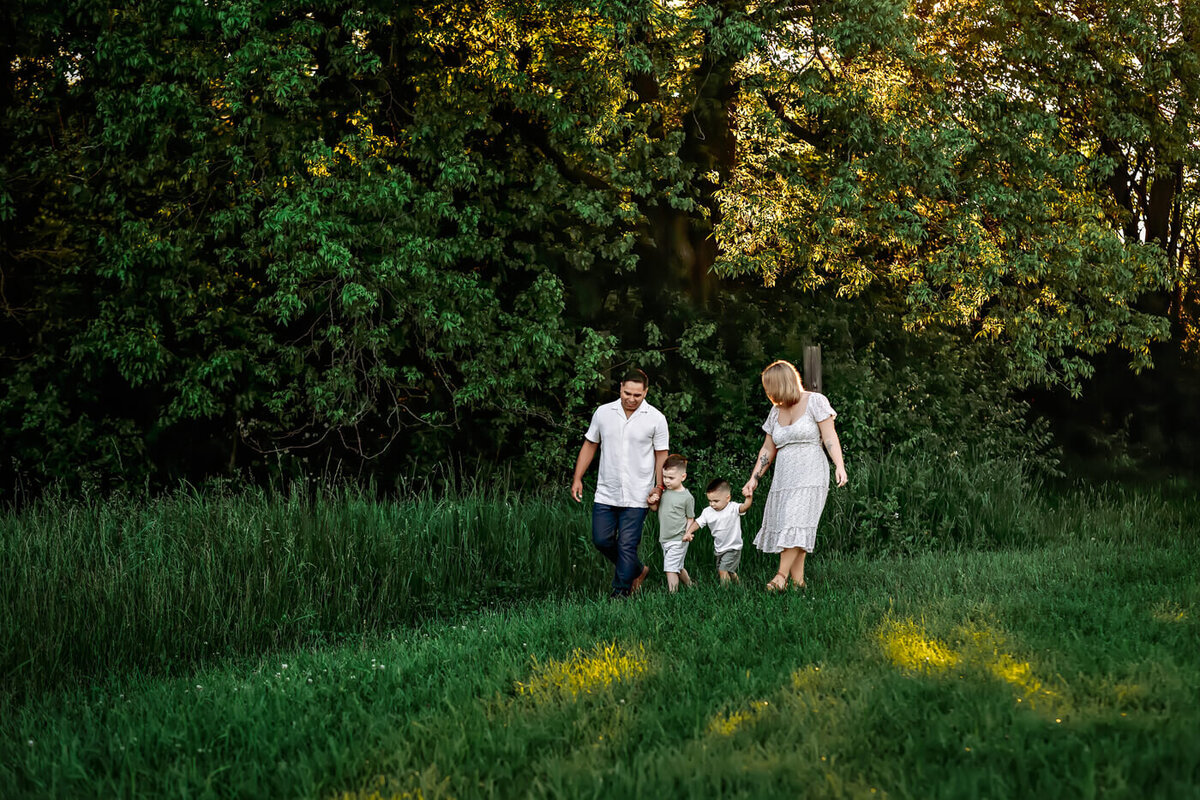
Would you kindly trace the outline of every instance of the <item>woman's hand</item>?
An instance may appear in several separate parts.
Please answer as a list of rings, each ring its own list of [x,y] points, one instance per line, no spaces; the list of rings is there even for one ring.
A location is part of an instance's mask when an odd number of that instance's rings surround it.
[[[752,496],[757,486],[758,481],[757,478],[751,478],[742,488],[742,493],[744,497]]]
[[[840,487],[844,486],[848,480],[846,471],[844,466],[835,468],[835,475],[836,485]]]

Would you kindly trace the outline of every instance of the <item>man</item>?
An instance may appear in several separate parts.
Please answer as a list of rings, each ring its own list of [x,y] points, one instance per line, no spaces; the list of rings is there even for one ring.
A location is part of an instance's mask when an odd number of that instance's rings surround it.
[[[648,390],[648,377],[639,369],[626,374],[621,383],[619,399],[601,406],[595,411],[577,459],[571,491],[575,502],[582,502],[582,478],[599,448],[601,455],[592,515],[593,544],[614,566],[611,598],[623,597],[639,590],[650,569],[639,561],[637,553],[648,505],[659,500],[663,491],[662,468],[668,454],[668,425],[662,413],[645,401]]]

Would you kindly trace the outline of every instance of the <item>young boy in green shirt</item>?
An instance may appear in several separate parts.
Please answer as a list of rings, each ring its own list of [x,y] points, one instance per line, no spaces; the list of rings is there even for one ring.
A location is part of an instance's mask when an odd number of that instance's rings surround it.
[[[665,460],[662,472],[664,489],[658,502],[649,506],[658,513],[660,531],[659,538],[663,553],[664,567],[670,592],[676,592],[680,582],[691,587],[692,581],[684,566],[684,562],[689,544],[694,537],[688,530],[695,517],[695,505],[693,496],[682,485],[687,476],[687,458],[674,453]]]

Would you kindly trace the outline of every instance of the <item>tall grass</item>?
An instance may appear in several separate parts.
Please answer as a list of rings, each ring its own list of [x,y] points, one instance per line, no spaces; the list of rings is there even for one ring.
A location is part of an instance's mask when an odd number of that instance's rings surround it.
[[[6,690],[19,694],[113,671],[166,671],[227,653],[244,653],[375,633],[423,616],[476,607],[507,598],[560,592],[573,585],[573,575],[601,578],[584,560],[590,555],[583,509],[510,492],[470,494],[443,500],[428,495],[397,502],[377,502],[352,489],[315,498],[294,494],[285,497],[253,489],[219,497],[182,492],[147,502],[123,498],[83,502],[51,498],[21,514],[0,519],[0,671]]]
[[[249,489],[235,493],[180,492],[148,501],[123,497],[79,501],[56,497],[0,519],[0,700],[16,700],[45,690],[129,672],[176,674],[217,659],[381,634],[413,620],[462,612],[513,599],[603,591],[610,573],[590,544],[588,507],[569,501],[565,492],[533,494],[475,487],[444,498],[427,493],[390,503],[350,489],[314,497]],[[932,458],[855,464],[850,487],[832,490],[818,538],[818,552],[890,553],[1004,546],[1093,535],[1096,529],[1125,543],[1187,535],[1199,509],[1193,494],[1164,502],[1152,492],[1089,491],[1052,501],[1018,465]],[[742,573],[751,580],[774,571],[773,558],[759,555],[750,545],[763,511],[761,499],[743,521],[746,547]],[[695,574],[711,566],[710,540],[701,537],[688,560]],[[643,558],[660,567],[652,516],[643,541]],[[700,501],[703,475],[689,482]]]
[[[991,548],[1011,546],[1026,542],[1043,521],[1043,487],[1040,480],[1019,462],[973,459],[956,453],[900,457],[893,455],[855,465],[852,491],[831,491],[823,522],[826,544],[845,550],[867,549],[878,552],[910,552],[949,547]]]

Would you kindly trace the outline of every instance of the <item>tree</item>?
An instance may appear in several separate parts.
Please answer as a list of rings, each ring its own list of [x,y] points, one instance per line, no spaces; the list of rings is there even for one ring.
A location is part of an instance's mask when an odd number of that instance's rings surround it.
[[[739,126],[744,155],[735,181],[723,190],[727,222],[718,232],[726,251],[723,270],[763,275],[769,283],[788,275],[804,284],[851,296],[879,282],[906,298],[908,325],[952,327],[1007,344],[1023,381],[1062,384],[1075,389],[1091,369],[1088,357],[1115,343],[1131,353],[1138,366],[1148,366],[1149,342],[1167,337],[1166,320],[1136,308],[1138,297],[1169,285],[1172,275],[1158,252],[1125,237],[1109,223],[1109,204],[1097,182],[1096,157],[997,44],[1020,40],[1022,28],[990,5],[987,15],[968,4],[947,6],[935,13],[917,3],[777,5],[753,66],[743,79]],[[1053,61],[1057,54],[1045,49],[1029,56]]]
[[[0,427],[19,468],[47,477],[91,474],[127,480],[206,474],[283,453],[395,472],[439,459],[450,446],[493,461],[516,454],[543,471],[575,431],[603,372],[630,358],[659,359],[673,382],[722,391],[739,379],[732,365],[747,345],[722,334],[721,309],[746,308],[730,294],[765,282],[776,294],[755,294],[763,331],[792,330],[768,316],[821,296],[852,299],[943,342],[945,331],[1005,346],[1017,380],[1079,387],[1092,355],[1113,344],[1147,365],[1149,343],[1169,333],[1160,311],[1137,302],[1171,286],[1188,251],[1194,176],[1189,36],[1182,22],[1164,67],[1147,70],[1145,88],[1169,97],[1177,112],[1143,158],[1104,93],[1068,55],[1096,47],[1116,70],[1129,70],[1123,29],[1074,39],[1066,10],[1013,1],[997,9],[890,2],[738,2],[734,0],[443,0],[411,4],[290,0],[284,4],[134,2],[118,7],[79,0],[61,7],[10,3],[3,47],[3,301]],[[693,396],[681,389],[668,399],[686,416]]]

